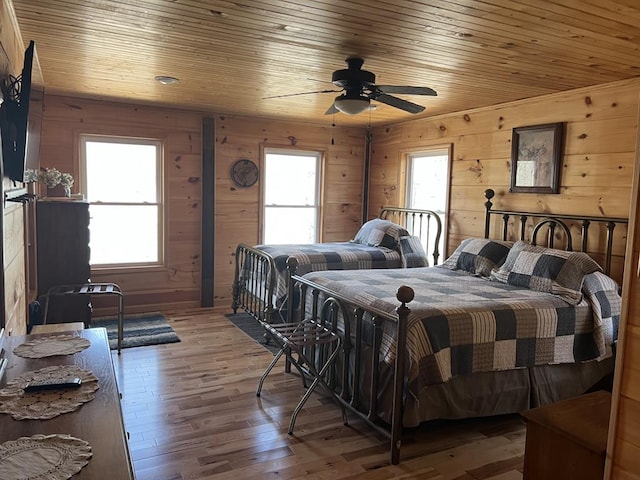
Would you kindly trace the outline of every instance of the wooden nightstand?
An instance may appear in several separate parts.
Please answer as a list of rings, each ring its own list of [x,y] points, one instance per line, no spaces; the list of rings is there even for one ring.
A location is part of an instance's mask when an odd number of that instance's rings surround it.
[[[527,427],[523,480],[573,480],[603,480],[611,398],[611,394],[603,390],[592,393],[540,407],[521,413],[527,422]]]

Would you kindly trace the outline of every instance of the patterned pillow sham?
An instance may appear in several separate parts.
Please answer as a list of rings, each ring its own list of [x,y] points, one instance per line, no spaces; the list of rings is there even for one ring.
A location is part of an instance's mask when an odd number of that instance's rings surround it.
[[[579,252],[572,252],[531,245],[525,242],[519,241],[514,244],[502,266],[491,273],[491,279],[512,285],[555,294],[559,296],[569,303],[575,305],[581,301],[583,280],[586,274],[601,271],[601,267],[585,253]]]
[[[399,243],[402,266],[403,268],[428,267],[429,265],[426,253],[424,251],[420,238],[416,236],[401,236]]]
[[[379,219],[374,219],[365,223],[360,229],[353,240],[353,242],[376,247],[385,247],[394,250],[398,248],[400,237],[409,235],[409,232],[403,227],[387,220]]]
[[[476,275],[488,277],[490,276],[492,269],[502,264],[506,258],[513,243],[514,242],[487,239],[483,238],[469,238],[462,241],[450,257],[443,262],[442,266],[454,270],[462,270]]]
[[[611,353],[611,344],[617,340],[622,303],[618,285],[614,280],[603,273],[599,272],[594,272],[589,274],[585,275],[583,284],[582,291],[586,299],[590,304],[594,312],[594,338],[599,350],[603,356]]]

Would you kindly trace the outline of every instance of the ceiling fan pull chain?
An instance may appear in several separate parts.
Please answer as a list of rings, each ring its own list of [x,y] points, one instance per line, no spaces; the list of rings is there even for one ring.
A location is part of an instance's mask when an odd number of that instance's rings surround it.
[[[332,145],[336,144],[335,143],[334,141],[335,125],[336,127],[335,120],[335,111],[333,114],[332,127],[331,144]]]

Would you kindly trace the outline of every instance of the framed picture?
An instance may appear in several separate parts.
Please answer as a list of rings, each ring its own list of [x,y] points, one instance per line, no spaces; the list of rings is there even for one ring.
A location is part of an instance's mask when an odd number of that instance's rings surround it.
[[[547,124],[514,128],[512,132],[511,175],[510,192],[549,193],[558,193],[561,164],[563,137],[563,123]]]

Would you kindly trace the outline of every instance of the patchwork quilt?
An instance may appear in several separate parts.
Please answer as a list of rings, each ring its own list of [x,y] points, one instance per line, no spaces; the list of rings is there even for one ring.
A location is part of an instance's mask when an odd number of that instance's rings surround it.
[[[382,247],[377,247],[351,242],[329,242],[316,244],[300,245],[258,245],[256,248],[269,254],[274,258],[277,272],[274,293],[278,305],[282,304],[287,294],[288,277],[287,268],[287,259],[291,256],[295,257],[298,262],[296,274],[301,275],[314,271],[340,270],[378,269],[398,268],[402,266],[401,254],[397,251]]]
[[[415,290],[415,299],[407,305],[410,309],[407,339],[407,371],[410,391],[416,392],[430,384],[446,382],[455,376],[473,373],[513,369],[550,364],[571,363],[604,358],[611,354],[611,344],[617,335],[621,301],[615,290],[588,294],[575,306],[556,295],[501,283],[460,271],[440,267],[370,271],[312,272],[304,277],[339,293],[392,314],[399,304],[395,294],[399,286],[408,285]],[[383,328],[383,360],[392,366],[396,353],[396,322],[385,322]],[[596,289],[610,286],[596,277],[592,282]]]

